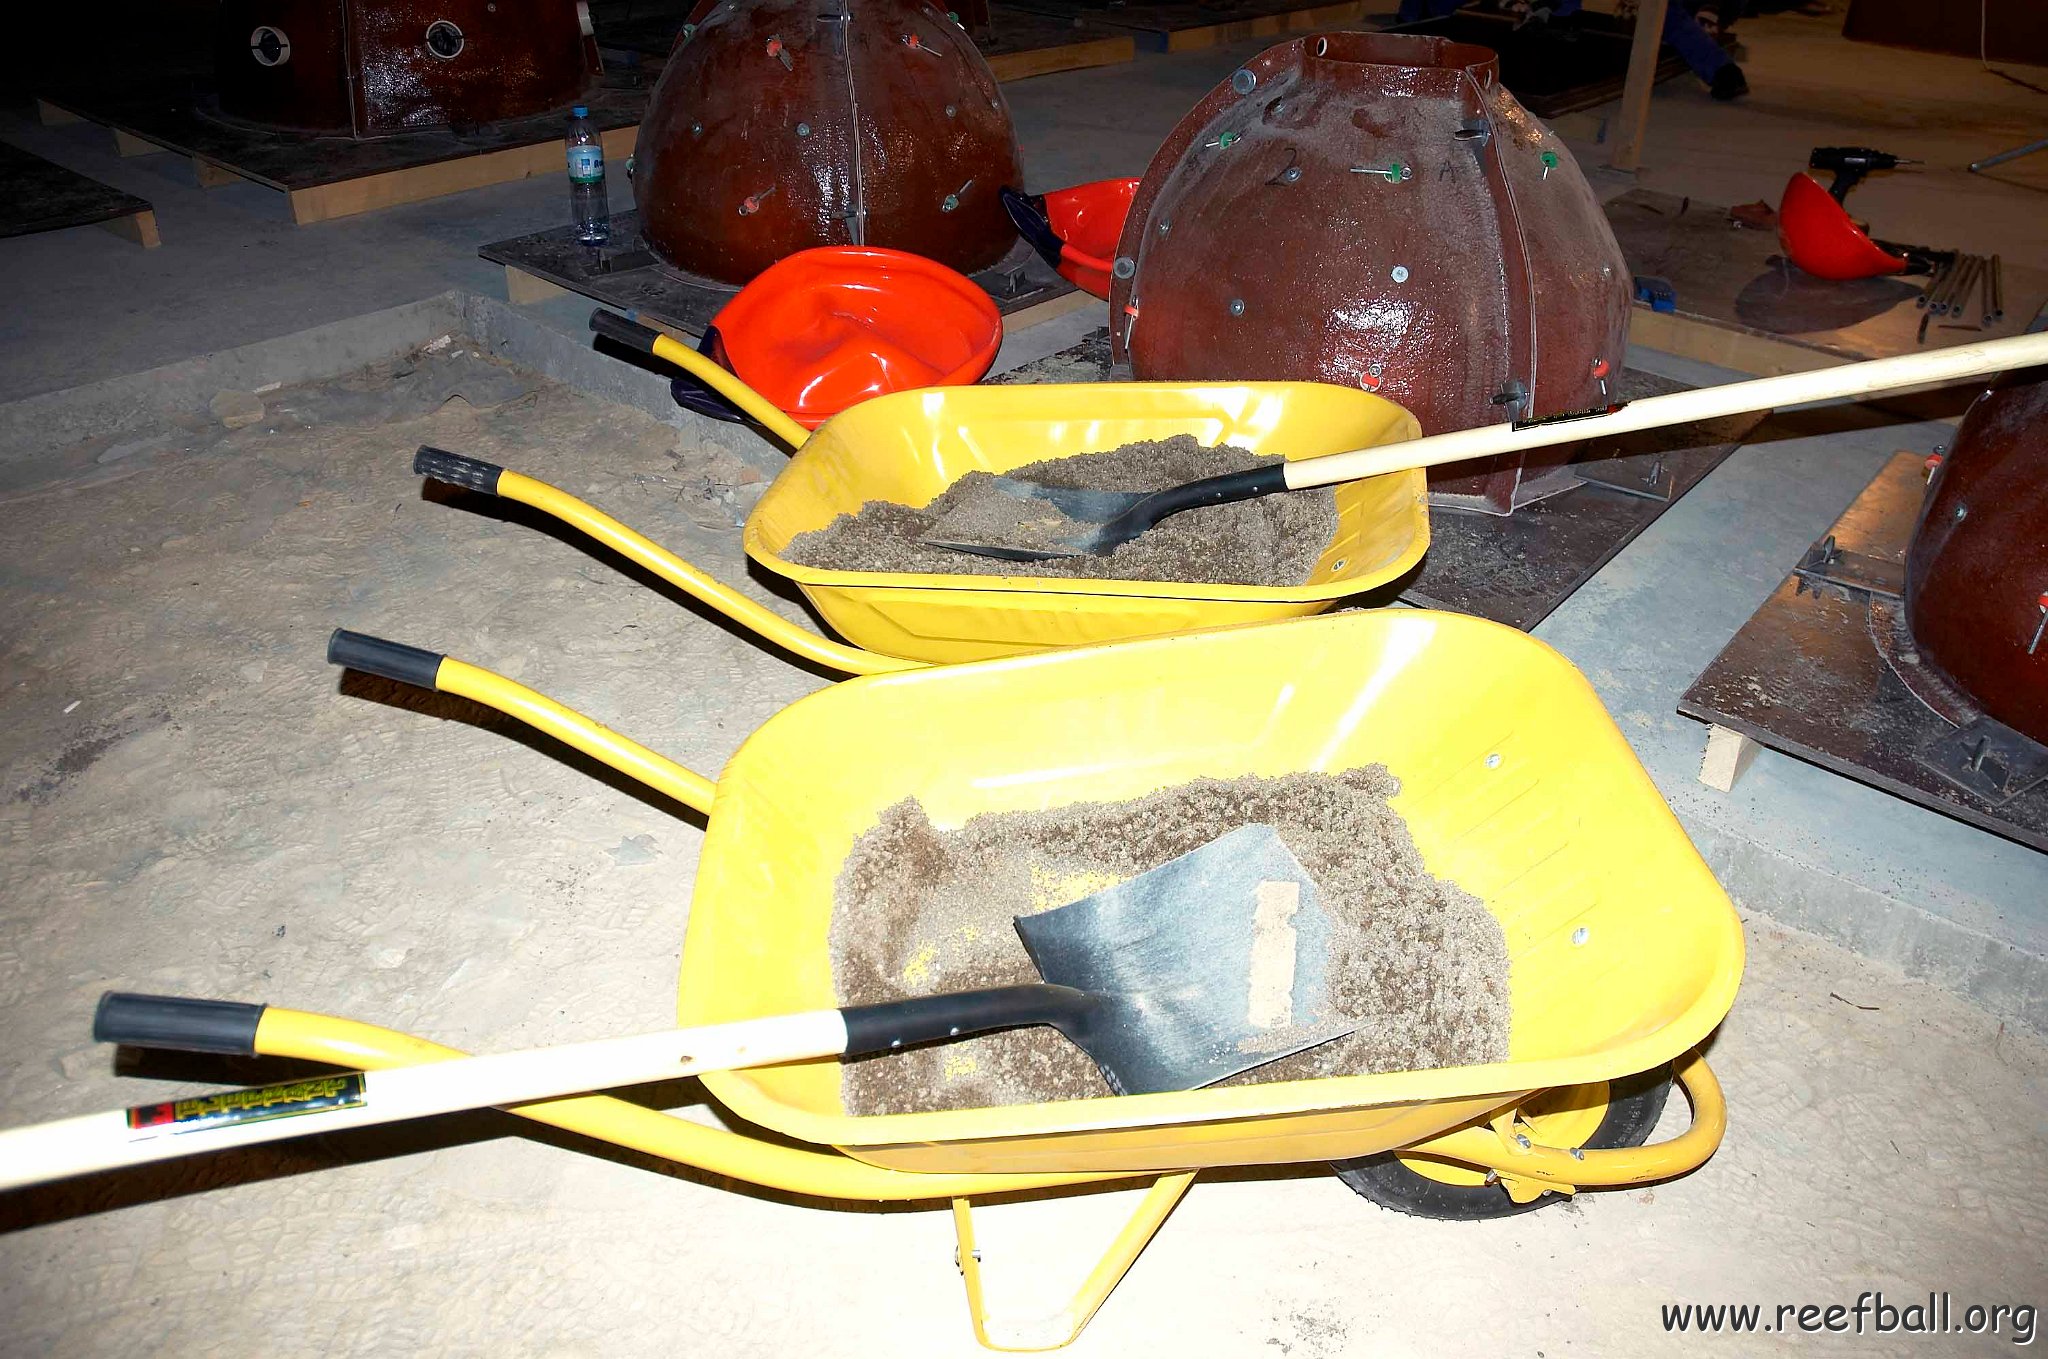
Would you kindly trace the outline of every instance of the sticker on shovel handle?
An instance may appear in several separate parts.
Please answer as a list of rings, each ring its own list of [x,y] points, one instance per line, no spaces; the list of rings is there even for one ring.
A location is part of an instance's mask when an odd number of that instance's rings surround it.
[[[365,1105],[367,1085],[361,1072],[311,1078],[253,1089],[224,1092],[133,1107],[127,1111],[128,1127],[148,1135],[181,1133]]]

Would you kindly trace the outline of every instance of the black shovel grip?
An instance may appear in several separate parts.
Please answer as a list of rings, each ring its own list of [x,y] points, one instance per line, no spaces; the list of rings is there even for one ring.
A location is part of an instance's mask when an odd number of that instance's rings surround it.
[[[117,992],[104,993],[95,1012],[93,1035],[96,1041],[137,1047],[235,1055],[255,1055],[256,1029],[267,1006],[241,1002]]]
[[[330,638],[326,659],[332,664],[431,690],[437,689],[438,674],[445,655],[338,628]]]
[[[1169,515],[1191,508],[1237,502],[1287,490],[1285,462],[1275,463],[1239,472],[1207,478],[1162,491],[1146,498],[1140,505],[1148,526]]]
[[[1016,1027],[1050,1025],[1085,1049],[1089,1026],[1102,1004],[1100,997],[1074,988],[1043,983],[921,997],[900,1001],[845,1007],[841,1012],[848,1034],[846,1056],[872,1055],[922,1043]]]
[[[504,470],[501,466],[430,446],[421,446],[416,453],[413,468],[416,475],[490,495],[496,495],[499,482]]]
[[[598,334],[624,346],[652,354],[657,340],[661,337],[661,332],[604,309],[595,309],[589,319],[590,328]]]

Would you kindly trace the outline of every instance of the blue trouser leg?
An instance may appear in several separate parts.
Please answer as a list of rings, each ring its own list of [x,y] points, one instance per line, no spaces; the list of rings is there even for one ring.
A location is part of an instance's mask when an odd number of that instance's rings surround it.
[[[1667,7],[1661,36],[1665,44],[1671,46],[1699,78],[1710,82],[1718,71],[1732,61],[1716,39],[1707,35],[1682,0],[1671,0]]]
[[[1715,73],[1732,61],[1715,39],[1707,35],[1692,16],[1692,9],[1698,0],[1670,0],[1665,13],[1661,37],[1664,43],[1672,47],[1701,79],[1711,81]],[[1732,25],[1739,11],[1741,0],[1721,0],[1719,10],[1724,28]],[[1560,0],[1552,6],[1553,16],[1562,17],[1577,12],[1581,7],[1581,0]]]

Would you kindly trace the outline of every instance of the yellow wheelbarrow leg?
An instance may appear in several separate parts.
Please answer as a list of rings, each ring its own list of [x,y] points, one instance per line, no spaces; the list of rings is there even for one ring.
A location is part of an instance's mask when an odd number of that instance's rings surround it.
[[[584,533],[753,633],[790,652],[830,668],[856,674],[877,673],[922,668],[924,663],[887,656],[836,642],[789,621],[586,502],[550,484],[488,462],[432,447],[421,447],[415,457],[414,470],[418,475],[530,506]]]
[[[1672,1075],[1686,1090],[1693,1112],[1691,1127],[1674,1139],[1638,1147],[1607,1149],[1556,1148],[1536,1144],[1510,1125],[1462,1128],[1398,1150],[1497,1171],[1515,1202],[1527,1202],[1544,1189],[1568,1194],[1579,1188],[1629,1186],[1672,1178],[1697,1168],[1713,1154],[1726,1132],[1726,1106],[1723,1091],[1700,1053],[1694,1049],[1675,1061]]]
[[[1153,1185],[1074,1296],[1060,1309],[1041,1316],[993,1321],[986,1314],[980,1255],[974,1236],[969,1198],[955,1197],[952,1204],[957,1241],[957,1260],[965,1286],[970,1315],[977,1340],[987,1348],[1009,1352],[1035,1352],[1062,1348],[1078,1336],[1163,1223],[1199,1172],[1187,1171],[1162,1176]]]

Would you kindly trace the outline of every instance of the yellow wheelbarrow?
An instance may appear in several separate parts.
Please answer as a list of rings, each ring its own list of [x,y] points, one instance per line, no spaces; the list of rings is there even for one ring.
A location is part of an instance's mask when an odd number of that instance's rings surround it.
[[[844,410],[811,434],[708,358],[651,329],[599,311],[592,320],[603,335],[683,367],[720,391],[797,452],[747,520],[742,543],[754,561],[794,581],[848,646],[793,624],[582,500],[537,479],[440,449],[421,449],[414,466],[421,475],[524,503],[579,529],[768,641],[813,661],[852,673],[871,673],[1311,614],[1393,581],[1420,562],[1429,540],[1424,474],[1417,469],[1337,488],[1338,529],[1305,585],[1277,586],[823,570],[793,563],[781,555],[791,539],[877,498],[922,506],[970,470],[1007,471],[1031,462],[1181,434],[1299,458],[1416,438],[1415,420],[1401,407],[1369,393],[1305,383],[1134,384],[949,387],[885,395]]]
[[[914,795],[941,826],[991,812],[1130,798],[1195,778],[1333,771],[1381,761],[1402,781],[1396,802],[1429,869],[1478,895],[1503,925],[1510,956],[1510,1059],[1496,1064],[920,1114],[849,1117],[832,1060],[705,1075],[705,1085],[730,1111],[791,1143],[766,1142],[594,1095],[518,1107],[520,1115],[759,1185],[834,1200],[952,1200],[974,1332],[994,1349],[1057,1348],[1080,1331],[1201,1168],[1328,1161],[1369,1178],[1366,1193],[1416,1212],[1473,1217],[1588,1188],[1642,1183],[1691,1171],[1713,1152],[1726,1125],[1722,1093],[1695,1049],[1729,1010],[1742,968],[1742,940],[1735,912],[1581,674],[1543,643],[1485,620],[1419,611],[1375,610],[860,678],[809,695],[765,722],[712,782],[502,676],[437,654],[337,633],[340,658],[391,678],[463,696],[514,716],[703,813],[709,820],[681,963],[679,1021],[695,1025],[836,1005],[827,941],[836,877],[852,845],[890,804]],[[1075,1296],[1036,1320],[1006,1323],[985,1315],[970,1199],[1138,1177],[1154,1185]],[[260,1052],[373,1069],[445,1058],[452,1050],[392,1031],[310,1013],[270,1010],[256,1038]],[[1667,1067],[1688,1090],[1694,1121],[1679,1138],[1645,1147],[1648,1090],[1660,1099]]]

